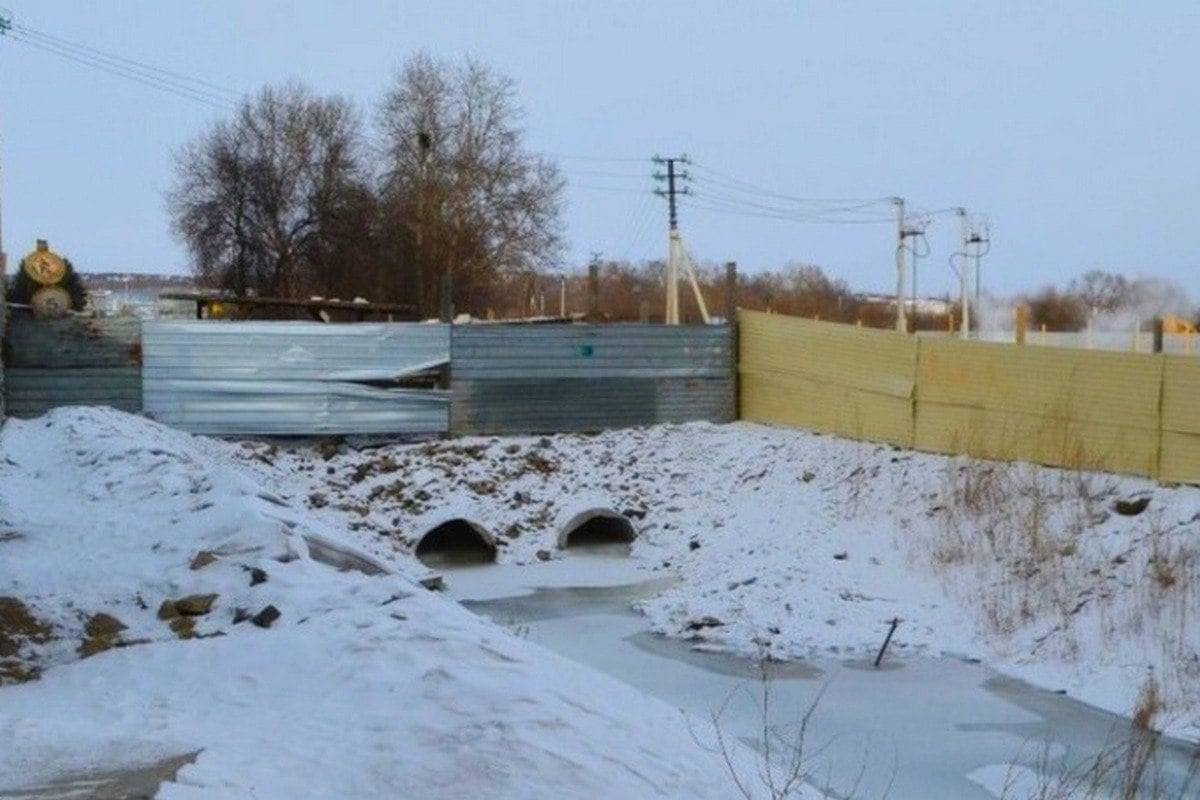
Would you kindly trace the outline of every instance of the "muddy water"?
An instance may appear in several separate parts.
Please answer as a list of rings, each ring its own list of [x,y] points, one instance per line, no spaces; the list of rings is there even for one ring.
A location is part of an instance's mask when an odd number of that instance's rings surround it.
[[[1125,720],[1065,697],[1002,677],[978,665],[950,659],[889,660],[887,669],[873,670],[870,664],[821,661],[770,665],[768,719],[779,732],[795,741],[800,718],[813,709],[804,737],[805,767],[810,783],[838,798],[996,798],[967,777],[987,765],[1020,764],[1050,776],[1088,762],[1129,728]],[[689,643],[653,636],[629,605],[662,590],[663,581],[627,581],[638,574],[626,568],[624,585],[565,586],[573,575],[596,582],[621,580],[621,568],[593,557],[566,564],[500,567],[448,574],[449,592],[468,607],[561,654],[591,666],[695,715],[700,739],[713,730],[714,714],[722,734],[762,748],[762,672],[747,659],[695,650]],[[1178,787],[1190,766],[1191,748],[1181,743],[1162,742],[1157,771],[1168,786]],[[539,588],[540,576],[557,585]]]

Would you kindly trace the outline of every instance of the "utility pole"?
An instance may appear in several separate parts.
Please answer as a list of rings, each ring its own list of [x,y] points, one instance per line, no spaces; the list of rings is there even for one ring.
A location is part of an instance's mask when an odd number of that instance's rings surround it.
[[[667,197],[669,216],[668,249],[665,313],[665,324],[676,325],[680,324],[679,313],[678,274],[682,259],[683,247],[678,229],[677,196],[689,194],[688,188],[677,188],[677,182],[690,180],[690,175],[685,171],[677,170],[676,165],[689,163],[686,156],[662,158],[656,156],[653,160],[655,164],[666,164],[666,174],[658,171],[653,175],[656,180],[666,181],[666,189],[655,189],[655,195]]]
[[[970,219],[965,208],[960,207],[955,210],[960,217],[962,249],[959,270],[961,318],[960,338],[967,340],[970,336],[970,310],[971,300],[969,296],[969,246],[971,235]]]
[[[891,199],[897,210],[897,231],[896,264],[897,283],[896,298],[896,330],[903,333],[907,332],[907,325],[904,300],[905,288],[905,238],[906,234],[905,225],[905,202],[903,198],[895,197]]]
[[[980,262],[983,255],[990,250],[990,230],[986,222],[981,226],[982,230],[973,228],[970,242],[976,244],[975,259],[975,283],[974,287],[976,308],[977,314],[979,309],[981,280],[980,271]],[[968,266],[964,264],[964,270]]]

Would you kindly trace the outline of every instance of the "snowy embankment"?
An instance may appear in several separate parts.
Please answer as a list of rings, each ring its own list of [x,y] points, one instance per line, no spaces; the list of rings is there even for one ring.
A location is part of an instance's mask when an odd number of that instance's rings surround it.
[[[693,726],[676,711],[621,684],[525,642],[417,585],[417,562],[387,547],[373,547],[382,576],[340,571],[313,559],[313,543],[354,563],[372,563],[343,531],[345,519],[317,517],[281,496],[299,479],[241,458],[247,450],[178,433],[132,416],[100,409],[61,409],[38,421],[7,421],[0,438],[0,683],[0,792],[197,753],[159,798],[432,797],[590,798],[597,797],[729,797],[725,765],[695,741]]]
[[[413,548],[422,535],[451,518],[467,519],[495,536],[501,562],[524,563],[554,555],[562,528],[588,509],[604,508],[626,515],[639,529],[633,553],[649,577],[676,576],[678,583],[640,606],[656,631],[750,656],[873,658],[893,617],[901,621],[889,653],[972,656],[1008,673],[1124,715],[1144,715],[1161,704],[1152,723],[1191,739],[1200,735],[1200,489],[1159,487],[1146,480],[920,454],[822,436],[740,423],[723,426],[698,424],[607,432],[599,435],[465,440],[356,449],[334,445],[286,450],[247,443],[241,451],[248,462],[268,466],[280,491],[308,504],[327,522],[352,529],[375,552]],[[1157,698],[1143,694],[1153,681]]]

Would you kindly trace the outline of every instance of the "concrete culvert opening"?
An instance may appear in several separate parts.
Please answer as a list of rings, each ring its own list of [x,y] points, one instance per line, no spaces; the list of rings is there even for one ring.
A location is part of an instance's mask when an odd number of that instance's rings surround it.
[[[442,523],[428,531],[418,542],[415,552],[418,559],[427,566],[439,568],[495,563],[497,550],[493,536],[481,526],[466,519],[457,518]]]
[[[624,554],[628,554],[631,545],[637,536],[637,531],[628,519],[612,510],[597,509],[584,512],[576,516],[561,529],[558,543],[560,548],[583,549]]]

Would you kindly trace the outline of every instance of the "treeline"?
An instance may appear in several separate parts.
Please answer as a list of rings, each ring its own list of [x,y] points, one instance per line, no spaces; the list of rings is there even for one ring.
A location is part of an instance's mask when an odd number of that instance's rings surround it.
[[[776,271],[737,274],[735,305],[744,308],[874,327],[891,327],[896,319],[894,305],[890,301],[874,302],[854,293],[844,280],[831,278],[817,265],[791,263]],[[611,321],[663,321],[667,265],[662,259],[633,263],[626,261],[598,261],[597,311],[600,319]],[[587,268],[562,273],[517,275],[497,284],[492,317],[521,317],[533,315],[586,314],[589,309],[589,281]],[[725,317],[728,291],[724,265],[705,263],[697,268],[697,282],[711,317]],[[700,322],[700,315],[693,288],[681,273],[679,286],[681,315],[685,322]],[[919,329],[946,329],[946,315],[918,315]]]
[[[344,96],[318,96],[299,83],[269,88],[242,102],[232,117],[220,120],[176,153],[174,182],[167,199],[174,230],[189,250],[192,272],[200,286],[246,295],[304,298],[315,295],[413,305],[415,316],[436,316],[447,285],[457,311],[481,315],[492,305],[497,285],[510,276],[544,269],[558,262],[561,248],[561,178],[554,164],[525,150],[514,82],[471,60],[452,64],[420,54],[403,65],[369,116]]]
[[[1058,331],[1078,331],[1086,328],[1090,317],[1100,317],[1110,323],[1148,325],[1154,317],[1175,315],[1194,324],[1200,321],[1200,311],[1191,305],[1183,289],[1172,281],[1154,278],[1131,279],[1119,274],[1095,269],[1068,281],[1065,288],[1048,287],[1009,298],[986,297],[988,323],[1009,327],[1014,306],[1026,305],[1030,327]],[[817,265],[791,263],[775,271],[738,274],[735,302],[739,307],[871,327],[890,328],[895,324],[895,305],[890,297],[868,297],[856,292],[842,279],[832,278]],[[605,261],[598,263],[598,309],[601,320],[661,322],[664,313],[666,264],[660,260],[639,262]],[[512,317],[587,313],[589,288],[586,268],[565,273],[515,275],[497,283],[490,314],[496,317]],[[700,265],[697,280],[711,316],[725,315],[727,291],[723,264]],[[961,324],[961,305],[948,299],[940,313],[916,313],[914,329],[943,331]],[[681,312],[686,322],[700,321],[692,287],[680,276]],[[911,326],[915,315],[910,305],[908,313]],[[976,328],[981,314],[975,312]]]
[[[1128,278],[1122,274],[1101,270],[1091,270],[1069,281],[1064,288],[1046,286],[1035,292],[1020,295],[1017,299],[1028,308],[1030,324],[1035,328],[1045,327],[1051,331],[1078,331],[1086,328],[1090,319],[1122,320],[1130,325],[1149,324],[1155,317],[1176,316],[1193,324],[1200,322],[1200,310],[1191,304],[1185,291],[1174,281],[1158,278]]]

